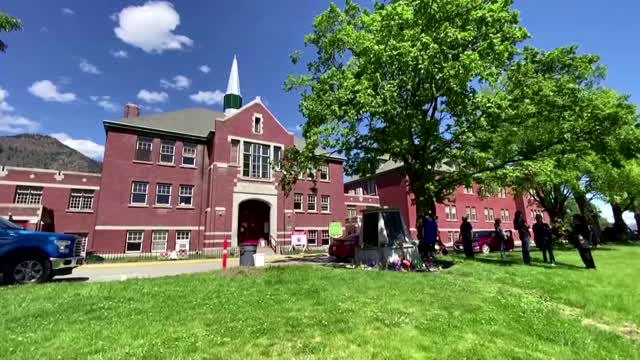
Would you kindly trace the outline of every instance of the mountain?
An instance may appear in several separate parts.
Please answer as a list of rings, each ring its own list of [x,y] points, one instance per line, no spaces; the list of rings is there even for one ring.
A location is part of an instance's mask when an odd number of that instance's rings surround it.
[[[0,136],[0,165],[33,168],[52,169],[56,170],[100,173],[102,168],[102,163],[93,159],[87,157],[81,153],[63,144],[55,138],[46,135],[28,134],[11,136]]]

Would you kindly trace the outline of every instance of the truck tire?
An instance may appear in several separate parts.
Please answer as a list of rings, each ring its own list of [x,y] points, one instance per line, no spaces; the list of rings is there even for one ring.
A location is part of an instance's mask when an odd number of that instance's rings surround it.
[[[42,283],[48,281],[52,272],[50,261],[46,258],[37,254],[28,254],[26,255],[21,255],[15,259],[10,260],[4,270],[3,279],[6,284],[22,284]]]

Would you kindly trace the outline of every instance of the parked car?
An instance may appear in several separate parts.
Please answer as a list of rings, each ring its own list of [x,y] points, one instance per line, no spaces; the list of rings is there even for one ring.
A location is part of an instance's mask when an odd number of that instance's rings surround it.
[[[474,252],[479,252],[487,254],[496,251],[500,251],[500,240],[494,231],[486,230],[472,232],[473,240],[473,244]],[[507,235],[507,251],[510,251],[514,249],[514,242],[513,235],[511,230],[505,230],[505,234]],[[456,251],[463,251],[462,239],[458,239],[454,242],[453,246]]]
[[[355,256],[355,248],[358,242],[359,238],[359,234],[353,234],[344,239],[334,239],[332,243],[329,248],[329,255],[335,257],[337,261],[347,261],[353,259]]]
[[[83,264],[85,247],[84,240],[73,235],[57,233],[38,232],[25,230],[0,216],[0,269],[4,284],[17,284],[40,283],[51,280],[55,276],[72,274],[73,269]]]

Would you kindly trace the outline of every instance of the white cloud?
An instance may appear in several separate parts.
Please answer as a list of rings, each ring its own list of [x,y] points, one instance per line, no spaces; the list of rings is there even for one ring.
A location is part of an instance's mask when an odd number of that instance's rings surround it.
[[[225,94],[219,90],[213,91],[199,91],[198,93],[190,95],[190,99],[195,102],[208,104],[206,105],[222,104],[223,100]]]
[[[163,112],[163,109],[158,107],[149,106],[141,104],[140,107],[141,110],[156,112]]]
[[[64,93],[59,92],[57,86],[49,80],[41,80],[33,83],[27,90],[33,95],[40,98],[45,101],[50,101],[66,103],[71,102],[76,100],[76,95],[70,92]]]
[[[183,75],[178,75],[174,77],[173,76],[173,81],[170,81],[164,78],[160,80],[160,86],[164,88],[170,88],[178,90],[183,90],[189,88],[191,84],[191,80],[185,76]]]
[[[102,72],[94,65],[90,63],[89,63],[87,59],[81,58],[79,64],[79,68],[84,72],[92,74],[101,74]]]
[[[149,91],[145,89],[141,89],[137,95],[137,98],[144,101],[148,103],[153,103],[166,102],[168,99],[168,94],[165,92],[161,92]]]
[[[90,140],[84,139],[75,139],[65,133],[55,133],[50,135],[55,138],[65,145],[70,147],[76,150],[89,157],[96,159],[102,159],[104,152],[104,146],[96,143]]]
[[[117,50],[119,51],[111,51],[112,56],[116,57],[117,58],[126,58],[128,57],[128,53],[126,51],[122,50]]]
[[[14,109],[12,106],[8,104],[6,100],[10,93],[1,87],[0,88],[0,111],[4,111],[9,112],[13,111]]]
[[[66,8],[61,8],[61,12],[65,15],[74,15],[75,13],[72,9]]]
[[[206,74],[210,72],[211,70],[211,68],[210,67],[206,65],[203,65],[199,67],[199,70],[204,73]]]
[[[111,112],[117,112],[120,108],[120,106],[116,103],[112,101],[110,96],[90,96],[90,99],[96,103],[96,105],[101,107],[105,110]]]
[[[128,6],[121,10],[115,17],[118,22],[118,27],[113,29],[117,37],[127,44],[140,48],[149,53],[161,53],[166,50],[178,50],[184,47],[193,45],[193,40],[186,36],[173,33],[180,22],[180,16],[175,10],[172,4],[166,1],[149,1],[141,6]]]
[[[25,133],[32,133],[38,131],[40,127],[39,123],[28,118],[22,116],[4,113],[0,112],[0,132],[12,134]]]

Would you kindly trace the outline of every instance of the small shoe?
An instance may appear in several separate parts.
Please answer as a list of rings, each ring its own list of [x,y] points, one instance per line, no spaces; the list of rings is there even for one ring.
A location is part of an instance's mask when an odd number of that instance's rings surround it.
[[[554,262],[550,264],[552,267],[556,267],[556,263]]]

